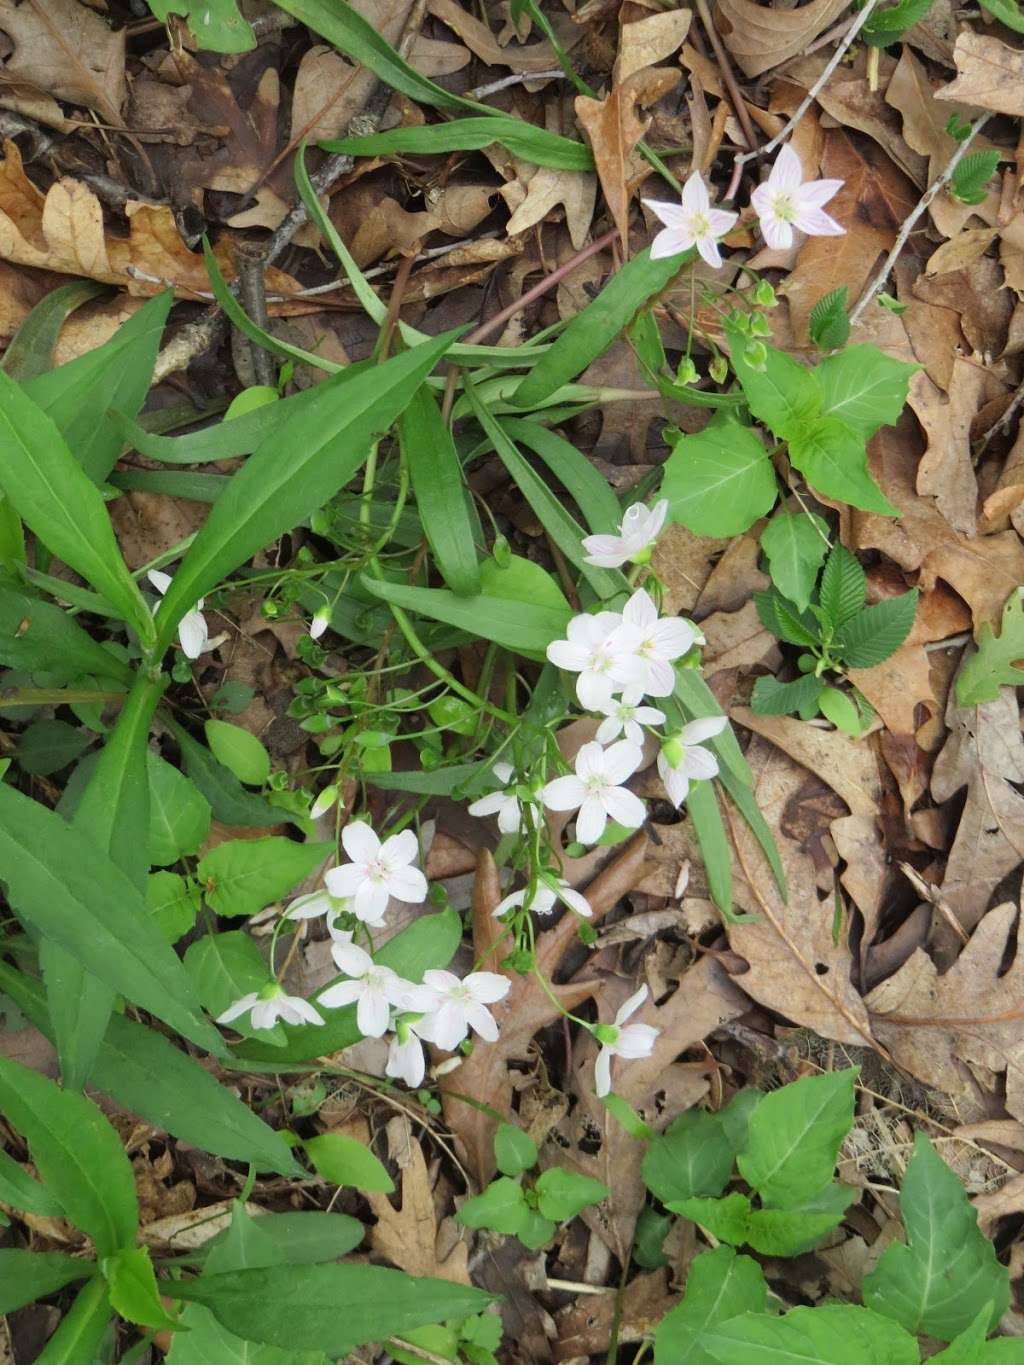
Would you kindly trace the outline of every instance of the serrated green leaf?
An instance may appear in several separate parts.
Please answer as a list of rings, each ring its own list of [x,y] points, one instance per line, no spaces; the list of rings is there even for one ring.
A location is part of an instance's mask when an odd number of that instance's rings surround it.
[[[138,1226],[138,1206],[132,1169],[117,1133],[91,1100],[61,1088],[39,1073],[0,1057],[0,1111],[28,1142],[34,1166],[70,1221],[91,1237],[101,1258],[133,1244]]]
[[[819,604],[829,626],[834,631],[858,613],[864,605],[867,583],[865,572],[856,557],[844,546],[837,542],[830,553],[823,570],[819,592]]]
[[[884,425],[895,425],[906,403],[910,378],[921,367],[900,361],[869,344],[857,344],[821,361],[814,371],[822,392],[822,415],[838,418],[866,441]]]
[[[703,1343],[710,1330],[742,1314],[763,1314],[767,1306],[767,1285],[760,1265],[751,1258],[737,1253],[732,1247],[724,1245],[698,1255],[689,1268],[684,1299],[662,1319],[655,1332],[654,1365],[710,1365],[714,1358],[705,1351]]]
[[[804,714],[812,705],[816,708],[818,698],[824,685],[819,677],[809,674],[787,683],[781,683],[773,677],[766,676],[756,679],[751,697],[751,708],[756,714],[771,715]]]
[[[918,592],[916,588],[908,592],[878,603],[865,609],[847,621],[834,635],[832,646],[849,668],[871,668],[886,660],[904,643],[913,626],[917,608]]]
[[[823,416],[801,425],[790,438],[789,453],[792,464],[803,474],[815,490],[825,496],[861,509],[895,517],[900,514],[882,493],[868,470],[864,437],[855,431],[843,420],[834,416]]]
[[[911,27],[925,19],[935,0],[900,0],[897,4],[875,11],[868,19],[861,31],[861,37],[869,46],[884,47],[892,45]]]
[[[780,592],[802,611],[807,609],[819,569],[829,549],[827,524],[819,516],[779,512],[761,534],[761,547],[767,557],[771,579]]]
[[[958,1176],[942,1160],[923,1131],[917,1130],[913,1157],[908,1164],[898,1198],[908,1244],[891,1244],[863,1283],[865,1304],[902,1325],[908,1332],[925,1333],[946,1342],[968,1328],[984,1305],[991,1304],[990,1327],[994,1326],[1009,1304],[1009,1272],[997,1261],[993,1246],[977,1226],[977,1215]]]
[[[722,1118],[696,1107],[681,1114],[663,1134],[657,1136],[650,1142],[642,1164],[642,1177],[647,1188],[664,1203],[688,1198],[720,1195],[731,1177],[735,1154],[726,1137]]]
[[[996,171],[1001,155],[997,149],[973,152],[965,156],[955,170],[949,187],[952,197],[966,204],[973,205],[982,204],[987,197],[987,187]]]
[[[831,351],[845,346],[850,332],[850,325],[847,313],[847,286],[844,285],[821,296],[812,309],[808,321],[809,334],[813,343],[821,350]]]
[[[816,375],[785,353],[771,346],[767,346],[764,370],[755,370],[743,356],[748,339],[727,326],[726,333],[730,348],[730,360],[745,395],[752,415],[765,424],[779,439],[790,440],[820,413],[822,406],[822,395]]]
[[[1019,33],[1024,33],[1024,12],[1017,0],[981,0],[982,7],[1006,26]]]
[[[1024,686],[1024,669],[1017,665],[1024,660],[1024,597],[1018,589],[1012,593],[1004,605],[999,636],[994,635],[991,625],[986,622],[981,625],[977,650],[961,667],[956,684],[956,697],[958,705],[965,707],[996,700],[1001,686]]]
[[[814,1308],[796,1307],[781,1317],[747,1313],[714,1328],[704,1338],[703,1345],[709,1356],[720,1365],[917,1365],[920,1357],[916,1341],[895,1324],[862,1307],[843,1304],[826,1304]]]
[[[779,493],[772,460],[755,432],[726,415],[713,420],[701,433],[679,437],[664,467],[661,495],[669,500],[669,517],[696,534],[727,537],[740,534],[773,507]]]
[[[796,645],[811,647],[818,645],[820,640],[817,623],[809,612],[800,612],[773,587],[768,590],[755,592],[753,596],[759,620],[764,627],[779,638]]]
[[[838,1149],[853,1124],[854,1085],[860,1069],[856,1067],[804,1078],[764,1096],[751,1116],[745,1149],[737,1156],[738,1170],[766,1206],[780,1208],[795,1207],[832,1182]]]

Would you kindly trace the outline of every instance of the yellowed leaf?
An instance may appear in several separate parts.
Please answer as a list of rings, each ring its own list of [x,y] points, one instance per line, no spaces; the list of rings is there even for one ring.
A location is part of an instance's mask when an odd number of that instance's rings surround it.
[[[688,32],[692,16],[690,9],[680,8],[659,12],[633,22],[623,24],[620,32],[619,51],[612,77],[613,85],[620,85],[636,72],[672,56],[682,44]]]

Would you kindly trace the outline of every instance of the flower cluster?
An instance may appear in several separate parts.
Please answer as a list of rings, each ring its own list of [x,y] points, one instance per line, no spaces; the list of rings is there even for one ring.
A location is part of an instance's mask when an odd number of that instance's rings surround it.
[[[799,156],[789,145],[782,147],[767,179],[753,190],[751,201],[767,245],[773,249],[787,250],[793,243],[795,229],[808,235],[843,235],[844,229],[824,212],[824,206],[841,188],[843,181],[828,179],[805,181]],[[666,258],[695,247],[705,262],[715,269],[723,265],[717,240],[729,232],[740,215],[712,207],[708,190],[699,172],[693,172],[683,186],[680,204],[648,200],[642,201],[665,226],[652,241],[651,254],[652,259]]]

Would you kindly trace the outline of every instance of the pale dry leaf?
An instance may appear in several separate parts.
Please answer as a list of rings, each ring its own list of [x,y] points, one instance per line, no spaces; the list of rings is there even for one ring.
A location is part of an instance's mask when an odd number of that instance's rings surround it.
[[[987,911],[953,965],[942,975],[924,949],[918,949],[899,971],[872,991],[867,998],[877,1036],[885,1043],[900,1066],[950,1097],[963,1121],[971,1123],[987,1117],[986,1092],[991,1091],[991,1078],[1005,1074],[1007,1111],[1015,1118],[1024,1118],[1024,956],[1018,952],[1018,914],[1016,905],[1008,903]],[[1014,965],[1003,970],[1008,956]]]
[[[790,10],[762,6],[751,0],[720,0],[716,8],[719,28],[726,46],[744,74],[749,77],[757,76],[801,53],[814,38],[838,18],[845,8],[845,0],[813,0],[807,4]]]
[[[878,820],[867,816],[850,814],[832,821],[829,830],[836,848],[846,866],[839,879],[864,920],[864,930],[860,940],[861,968],[867,951],[877,933],[880,917],[891,878],[890,860],[881,837]]]
[[[460,1239],[448,1248],[444,1246],[426,1163],[420,1144],[414,1140],[408,1147],[408,1159],[401,1176],[401,1203],[396,1209],[386,1193],[364,1192],[377,1221],[370,1229],[370,1243],[374,1253],[391,1261],[395,1266],[411,1275],[437,1277],[463,1284],[470,1284],[468,1268],[468,1243]]]
[[[819,877],[812,857],[782,831],[788,808],[806,782],[804,769],[769,742],[755,738],[747,754],[754,773],[753,794],[776,840],[787,881],[788,897],[784,902],[750,828],[742,820],[729,818],[736,859],[736,906],[756,918],[754,923],[728,923],[726,927],[731,948],[748,963],[748,970],[735,976],[736,983],[759,1003],[825,1038],[860,1046],[871,1045],[872,1037],[867,1014],[851,980],[853,963],[849,946],[842,937],[836,943],[832,933],[834,889],[819,893]],[[756,721],[776,719],[755,716]]]
[[[119,127],[125,96],[125,29],[114,30],[102,17],[75,0],[25,0],[20,5],[11,0],[0,0],[0,28],[14,40],[15,50],[5,64],[6,75],[38,87],[54,97],[97,110]]]
[[[741,725],[768,740],[826,783],[839,795],[853,813],[871,818],[878,814],[882,791],[877,762],[870,745],[833,729],[827,730],[811,726],[792,717],[760,715],[745,708],[734,708],[730,714]]]
[[[934,497],[937,509],[955,530],[972,537],[976,528],[978,489],[971,448],[971,425],[981,403],[986,384],[986,372],[980,357],[969,359],[955,357],[948,395],[945,399],[925,375],[914,375],[911,405],[928,438],[928,446],[919,464],[916,484],[918,493]]]
[[[597,191],[597,180],[592,172],[561,171],[548,167],[531,168],[525,163],[519,163],[519,179],[501,189],[502,196],[513,210],[506,229],[510,237],[523,233],[545,218],[558,205],[564,208],[565,220],[573,246],[578,250],[583,247],[593,217]]]
[[[1024,51],[1011,47],[994,37],[966,29],[958,36],[954,50],[954,62],[958,73],[956,79],[936,93],[936,98],[945,102],[952,101],[1019,117],[1024,115]]]
[[[702,618],[701,625],[707,640],[704,655],[705,672],[708,678],[726,669],[735,668],[748,672],[761,666],[774,674],[782,662],[777,638],[765,629],[758,616],[755,603],[751,599],[736,612],[716,612]]]
[[[913,735],[922,721],[922,715],[934,714],[939,706],[933,687],[929,655],[920,643],[906,643],[885,661],[869,669],[850,669],[846,675],[878,713],[886,728],[894,735]],[[918,713],[918,707],[924,707],[924,713]]]
[[[693,13],[684,7],[654,13],[644,18],[621,24],[619,50],[612,76],[613,87],[620,85],[636,72],[662,61],[671,56],[680,48],[688,32]]]
[[[296,73],[292,101],[289,141],[305,138],[312,142],[344,136],[353,117],[362,111],[362,103],[355,103],[359,92],[354,90],[357,82],[358,69],[346,61],[332,48],[315,44],[303,56]]]
[[[545,39],[526,45],[514,41],[502,46],[487,25],[453,0],[428,0],[428,10],[459,36],[474,55],[489,66],[504,65],[517,74],[526,74],[557,69],[558,62],[552,45]],[[573,36],[577,43],[583,36],[578,29]]]
[[[50,94],[28,81],[14,79],[0,65],[0,108],[13,111],[60,132],[67,132],[75,126],[74,121],[66,118],[59,104]]]
[[[600,1296],[580,1295],[556,1315],[559,1359],[565,1362],[587,1360],[596,1356],[605,1356],[614,1332],[616,1341],[624,1345],[650,1340],[663,1317],[678,1301],[678,1295],[669,1293],[667,1266],[633,1275],[621,1296],[611,1293]]]
[[[577,118],[591,143],[596,169],[609,210],[618,229],[624,255],[628,253],[630,184],[637,168],[632,164],[634,150],[646,131],[648,122],[641,119],[637,111],[650,105],[678,84],[680,73],[669,69],[648,67],[637,72],[621,84],[615,86],[603,100],[597,100],[584,96],[577,96],[574,105]]]
[[[971,264],[985,253],[997,235],[998,229],[993,227],[965,229],[936,249],[929,258],[925,267],[925,273],[929,275],[939,275],[962,269]]]
[[[935,276],[919,274],[914,281],[913,290],[916,297],[934,305],[951,309],[960,315],[960,325],[970,350],[993,360],[1002,353],[1006,344],[1014,303],[1010,290],[1003,288],[1002,269],[993,258],[982,255],[958,269]],[[1000,381],[990,365],[989,374],[993,384]]]

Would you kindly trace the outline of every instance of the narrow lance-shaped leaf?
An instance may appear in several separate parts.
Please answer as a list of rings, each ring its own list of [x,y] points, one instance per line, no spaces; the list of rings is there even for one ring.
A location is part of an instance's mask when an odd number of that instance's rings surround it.
[[[149,610],[121,555],[102,496],[71,453],[55,424],[17,384],[0,371],[0,486],[24,522],[50,550],[81,575],[134,627],[145,645],[151,641],[155,632]]]
[[[33,1162],[44,1182],[57,1197],[69,1220],[94,1240],[99,1256],[107,1256],[134,1243],[138,1222],[138,1207],[132,1168],[116,1132],[94,1103],[84,1097],[64,1090],[39,1073],[7,1059],[0,1059],[0,1112],[29,1142]]]
[[[180,961],[149,918],[144,898],[129,878],[92,840],[54,813],[8,786],[0,784],[0,866],[14,910],[36,931],[55,940],[111,988],[156,1015],[199,1046],[219,1054],[225,1050],[220,1035],[201,1014]]]
[[[0,585],[0,664],[28,671],[56,671],[69,678],[77,674],[94,675],[105,680],[112,679],[123,685],[132,679],[133,671],[127,663],[94,639],[62,608],[6,583]]]
[[[285,1140],[197,1062],[160,1033],[119,1014],[113,1015],[93,1068],[92,1084],[119,1104],[172,1136],[225,1159],[251,1162],[260,1170],[270,1170],[293,1176],[302,1173]],[[41,985],[0,961],[0,987],[43,1034],[52,1036]]]
[[[612,277],[596,298],[571,320],[565,330],[517,388],[513,396],[514,405],[524,409],[537,407],[607,350],[644,303],[667,286],[679,271],[692,260],[695,253],[692,249],[671,258],[652,260],[648,250],[641,252]]]
[[[0,1249],[0,1314],[6,1314],[57,1291],[66,1285],[93,1276],[96,1268],[94,1263],[62,1253],[30,1251],[14,1248]]]
[[[106,1284],[100,1277],[90,1281],[79,1290],[74,1302],[59,1324],[57,1329],[36,1360],[36,1365],[82,1365],[97,1358],[112,1317],[112,1313]]]
[[[402,451],[409,473],[423,530],[430,544],[437,567],[449,588],[458,594],[469,595],[480,591],[480,575],[472,524],[466,505],[467,491],[461,465],[450,429],[428,389],[421,384],[399,421],[399,433]]]
[[[480,149],[498,143],[517,156],[536,165],[565,170],[592,170],[594,163],[590,149],[583,144],[514,118],[496,114],[490,117],[468,118],[432,125],[408,126],[366,136],[347,137],[319,144],[326,150],[358,157],[372,157],[395,153],[416,154]]]
[[[73,824],[117,865],[143,895],[149,866],[148,852],[149,796],[146,761],[150,721],[167,680],[154,681],[140,675],[127,699],[113,731],[102,751],[76,809]],[[87,971],[79,960],[53,939],[44,936],[40,943],[39,953],[60,1060],[62,1080],[68,1089],[81,1090],[88,1079],[117,997],[109,985]]]
[[[23,384],[53,369],[53,352],[60,332],[69,315],[81,305],[105,291],[104,285],[92,280],[76,280],[47,292],[23,320],[7,347],[0,366],[13,379]]]
[[[157,654],[167,648],[181,618],[196,601],[254,553],[302,522],[343,487],[365,460],[372,438],[386,431],[407,405],[416,389],[449,347],[456,333],[448,333],[351,378],[345,371],[319,385],[320,400],[290,427],[286,443],[272,437],[257,449],[221,495],[182,562],[157,613]]]

